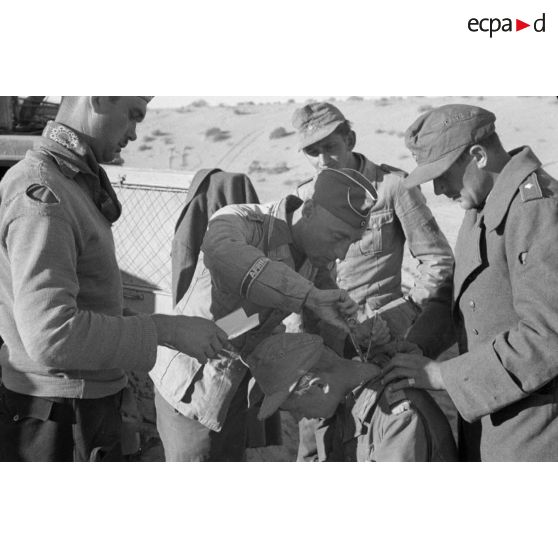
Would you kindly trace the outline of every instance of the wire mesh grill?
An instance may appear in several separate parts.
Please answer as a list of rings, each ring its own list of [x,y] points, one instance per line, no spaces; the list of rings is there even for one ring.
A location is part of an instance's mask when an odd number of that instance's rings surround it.
[[[176,223],[187,197],[187,189],[122,185],[115,184],[114,188],[123,207],[122,217],[116,222],[113,229],[116,247],[116,252],[120,268],[124,272],[126,281],[171,292],[171,248]]]

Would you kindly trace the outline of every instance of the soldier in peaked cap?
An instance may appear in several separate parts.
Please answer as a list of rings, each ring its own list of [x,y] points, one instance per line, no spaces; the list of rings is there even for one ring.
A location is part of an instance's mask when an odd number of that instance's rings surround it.
[[[418,345],[425,354],[436,358],[447,346],[447,325],[434,318],[440,313],[446,314],[450,304],[453,255],[450,246],[427,205],[419,188],[403,188],[404,172],[385,164],[377,165],[355,150],[356,136],[349,122],[338,108],[330,103],[319,102],[307,104],[293,114],[293,125],[298,134],[299,147],[316,171],[345,167],[357,170],[372,182],[378,194],[378,200],[371,213],[362,239],[352,245],[343,261],[337,262],[334,275],[338,285],[346,290],[359,306],[360,320],[379,312],[387,319],[395,336],[404,337]],[[402,267],[405,243],[418,264],[413,286],[405,290],[402,285]],[[302,421],[300,459],[312,461],[316,456],[312,433],[314,425]],[[312,179],[299,186],[297,195],[304,199],[311,196],[315,183]],[[326,337],[328,344],[342,350],[335,341],[335,331],[331,336],[321,332]]]
[[[406,131],[406,143],[419,164],[406,180],[409,187],[432,180],[436,194],[459,200],[466,213],[457,241],[453,312],[461,355],[442,364],[413,355],[396,355],[386,369],[385,382],[395,382],[392,388],[410,387],[448,391],[460,414],[460,449],[463,459],[478,461],[558,461],[558,369],[557,365],[558,329],[558,291],[554,286],[558,272],[556,249],[558,241],[558,182],[541,168],[541,163],[528,146],[506,152],[496,132],[494,114],[479,107],[464,105],[446,105],[424,114]]]
[[[118,460],[121,456],[121,406],[127,379],[125,370],[149,371],[154,365],[158,344],[171,345],[204,361],[222,349],[227,336],[211,321],[181,316],[123,315],[121,277],[115,254],[111,226],[120,216],[121,206],[100,163],[111,161],[127,143],[136,139],[136,125],[144,119],[150,97],[94,97],[64,97],[56,121],[48,124],[38,146],[6,174],[0,185],[0,335],[6,343],[0,351],[3,384],[0,396],[0,459],[11,461],[59,461]]]
[[[317,275],[326,274],[331,263],[344,257],[350,245],[361,237],[366,227],[369,212],[375,201],[373,185],[357,171],[323,170],[318,177],[313,197],[305,202],[293,196],[269,205],[230,205],[220,210],[210,220],[195,273],[189,289],[176,308],[177,312],[217,320],[241,308],[249,315],[259,314],[259,328],[231,341],[236,351],[214,359],[204,366],[197,359],[162,348],[151,376],[156,388],[157,424],[168,461],[241,461],[245,457],[247,390],[250,376],[243,361],[260,341],[271,334],[288,315],[307,309],[324,321],[348,333],[346,317],[356,313],[356,306],[345,292],[332,283],[329,288],[319,289],[315,286]]]
[[[259,416],[262,420],[280,408],[291,412],[294,417],[321,418],[326,420],[317,432],[318,460],[323,461],[456,461],[457,452],[449,424],[443,413],[427,393],[407,388],[395,393],[389,392],[379,382],[380,368],[374,364],[357,362],[344,359],[325,346],[319,336],[307,334],[291,334],[286,333],[272,336],[260,344],[248,359],[249,368],[265,395]]]

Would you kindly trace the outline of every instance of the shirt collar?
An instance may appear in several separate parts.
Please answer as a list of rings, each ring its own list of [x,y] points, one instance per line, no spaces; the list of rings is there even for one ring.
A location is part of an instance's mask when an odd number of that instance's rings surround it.
[[[270,239],[269,246],[270,249],[275,249],[282,245],[293,243],[291,231],[288,218],[288,215],[300,207],[303,202],[295,196],[290,195],[273,205],[270,214],[272,218],[269,235]]]
[[[510,205],[520,185],[535,171],[541,167],[541,162],[529,147],[523,146],[510,152],[511,159],[499,174],[490,195],[487,199],[483,212],[484,216],[484,222],[488,231],[493,230],[499,226],[507,213]]]
[[[89,145],[72,129],[58,122],[51,121],[47,123],[42,135],[41,147],[47,151],[57,162],[65,175],[72,178],[79,173],[87,174],[95,176],[99,175],[99,165]]]
[[[116,222],[122,214],[122,207],[106,173],[97,161],[92,149],[80,136],[76,131],[58,122],[50,121],[44,129],[39,148],[47,152],[57,163],[61,171],[67,178],[74,179],[79,173],[86,176],[86,183],[92,197],[99,210],[110,223]]]

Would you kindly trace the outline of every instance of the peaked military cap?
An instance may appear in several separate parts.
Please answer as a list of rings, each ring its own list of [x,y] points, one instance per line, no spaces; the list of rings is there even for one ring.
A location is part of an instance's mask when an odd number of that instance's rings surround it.
[[[314,191],[312,198],[315,203],[321,206],[335,216],[356,229],[362,229],[366,226],[370,212],[377,200],[377,193],[373,183],[358,171],[351,169],[336,169],[326,168],[319,173],[316,179]]]
[[[299,145],[300,150],[320,141],[328,136],[335,131],[338,126],[348,121],[339,109],[330,103],[322,102],[316,102],[305,105],[301,108],[297,109],[293,115],[292,122],[293,126],[298,133]]]
[[[294,391],[300,379],[319,361],[323,347],[323,341],[319,335],[285,333],[271,336],[258,345],[247,360],[250,371],[265,395],[258,417],[260,420],[264,420],[278,410]]]
[[[419,166],[409,176],[404,183],[406,187],[417,186],[435,179],[446,172],[468,147],[486,138],[495,133],[495,115],[491,112],[476,106],[455,104],[442,106],[429,111],[420,116],[407,130],[405,136],[405,142]]]

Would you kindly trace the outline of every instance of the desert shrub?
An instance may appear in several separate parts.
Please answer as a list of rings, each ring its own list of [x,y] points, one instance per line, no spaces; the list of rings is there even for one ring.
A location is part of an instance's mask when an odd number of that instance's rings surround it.
[[[269,139],[273,140],[274,139],[279,139],[290,136],[291,135],[295,133],[293,132],[289,132],[283,127],[279,127],[275,129],[270,133]]]
[[[356,102],[364,101],[364,97],[358,96],[351,96],[346,100],[351,101],[358,101]]]
[[[143,151],[152,150],[152,146],[145,144],[141,144],[138,149],[139,151]]]
[[[165,145],[173,145],[174,143],[174,142],[173,138],[169,137],[166,137],[164,140]]]
[[[292,187],[293,186],[298,186],[300,185],[302,181],[301,180],[291,179],[287,179],[283,181],[283,185]]]
[[[375,100],[374,104],[377,106],[382,107],[391,105],[391,101],[390,98],[386,97],[382,97],[379,99]]]
[[[224,141],[231,138],[231,133],[228,131],[222,130],[218,127],[213,127],[206,130],[205,135],[206,139],[210,139],[215,142]]]
[[[266,172],[269,174],[282,174],[288,172],[289,172],[290,168],[288,166],[285,162],[280,162],[282,163],[278,163],[275,167],[268,168]]]
[[[433,109],[433,106],[431,105],[423,105],[419,106],[418,110],[420,113],[429,111]]]
[[[164,137],[169,135],[169,133],[168,132],[164,132],[159,129],[155,129],[152,133],[153,136],[156,137]]]
[[[262,166],[259,161],[255,160],[253,161],[252,161],[248,169],[248,173],[252,173],[261,172],[264,170]]]
[[[376,129],[375,132],[377,134],[382,134],[386,133],[385,130],[381,129]]]
[[[208,102],[207,101],[203,99],[199,99],[190,103],[190,106],[194,108],[203,108],[208,106]]]
[[[235,115],[246,115],[253,114],[249,112],[241,109],[242,108],[235,108],[233,112],[234,112]]]
[[[295,99],[292,99],[292,98],[288,100],[287,103],[288,104],[293,104],[295,103]]]
[[[286,163],[282,162],[277,164],[273,167],[266,167],[262,165],[258,160],[253,160],[248,169],[248,174],[255,173],[263,173],[272,175],[281,174],[291,171]]]
[[[147,135],[149,136],[145,136],[143,139],[144,142],[149,143],[155,141],[155,138],[151,136]]]

